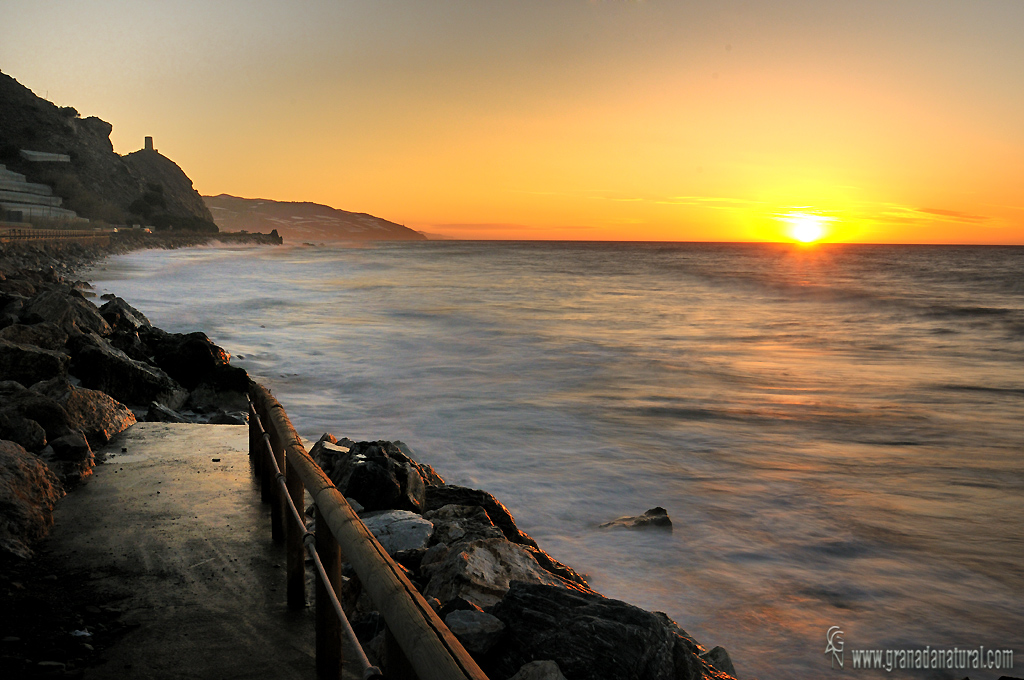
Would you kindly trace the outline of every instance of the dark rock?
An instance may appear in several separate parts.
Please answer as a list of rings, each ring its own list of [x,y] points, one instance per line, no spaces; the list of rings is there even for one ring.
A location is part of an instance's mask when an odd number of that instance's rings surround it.
[[[67,415],[70,426],[82,432],[93,450],[98,450],[107,444],[112,438],[132,425],[136,422],[135,414],[124,405],[102,392],[85,388],[72,388],[62,404]]]
[[[83,332],[93,332],[102,336],[109,335],[111,331],[109,324],[103,319],[95,305],[80,297],[70,295],[68,291],[58,289],[43,292],[29,300],[22,312],[22,319],[30,323],[48,322],[56,325],[69,334],[77,329]]]
[[[114,331],[128,331],[136,334],[141,327],[152,327],[149,319],[141,312],[119,297],[104,295],[101,299],[109,300],[98,309],[100,313]]]
[[[461,609],[449,613],[444,619],[445,623],[450,630],[462,644],[465,649],[475,656],[484,656],[491,650],[501,637],[506,625],[495,617],[482,611],[476,611],[468,609]]]
[[[520,581],[538,583],[589,592],[588,588],[561,579],[541,567],[526,548],[501,537],[454,544],[439,560],[428,552],[421,565],[421,573],[429,579],[424,592],[424,597],[436,597],[444,606],[455,597],[460,597],[483,608],[493,605],[504,596],[512,582]]]
[[[61,481],[66,485],[74,484],[91,475],[95,464],[95,458],[84,435],[77,432],[50,441],[46,451],[40,457],[46,462]]]
[[[446,619],[447,615],[455,611],[464,610],[470,610],[480,612],[484,610],[470,601],[458,596],[451,599],[439,608],[438,613],[441,618]],[[441,602],[436,598],[431,598],[432,601]]]
[[[187,418],[177,412],[158,402],[154,401],[149,404],[145,419],[146,422],[183,423],[191,422]]]
[[[184,402],[188,394],[181,386],[160,369],[129,357],[96,335],[71,336],[72,354],[71,370],[80,380],[83,386],[105,392],[117,400],[127,404],[140,404],[158,401],[172,408],[179,408]]]
[[[492,495],[484,491],[455,485],[429,486],[426,491],[426,500],[425,511],[434,511],[446,505],[480,506],[484,508],[493,524],[501,530],[506,538],[512,542],[537,548],[537,543],[529,536],[518,529],[509,510]]]
[[[399,551],[404,551],[425,549],[433,532],[433,524],[416,513],[405,510],[385,510],[366,514],[362,518],[364,523],[385,550],[392,555]]]
[[[71,426],[66,412],[59,400],[30,389],[10,396],[7,402],[9,410],[14,410],[22,416],[39,424],[45,431],[48,441],[73,433],[75,429]]]
[[[28,419],[23,416],[14,409],[0,410],[0,439],[14,442],[29,451],[38,452],[46,446],[46,432],[36,421]]]
[[[243,390],[219,390],[209,384],[205,383],[199,386],[190,393],[187,404],[191,409],[198,412],[237,411],[248,411],[248,405],[246,398],[247,388]],[[227,369],[234,370],[234,368],[227,365]],[[249,380],[246,374],[245,380]]]
[[[541,567],[549,572],[566,580],[588,588],[589,584],[586,578],[578,573],[570,567],[553,558],[542,549],[526,545],[524,548],[531,554]]]
[[[68,338],[68,334],[55,324],[46,322],[31,325],[18,324],[6,327],[0,333],[0,338],[15,343],[34,346],[43,349],[57,351],[62,350]]]
[[[536,660],[525,664],[508,680],[566,680],[564,675],[561,672],[556,662],[549,660]]]
[[[316,453],[321,465],[339,490],[347,497],[352,497],[367,510],[403,509],[418,512],[422,511],[424,500],[425,486],[417,468],[392,442],[382,441],[353,443],[348,449],[332,444],[326,444],[322,441]]]
[[[0,379],[16,381],[24,385],[30,385],[39,381],[66,375],[68,367],[69,357],[65,354],[28,345],[16,344],[0,338]]]
[[[113,332],[107,339],[110,344],[117,349],[125,353],[129,358],[146,363],[153,364],[152,360],[150,356],[149,349],[140,339],[137,331],[130,330],[118,329]]]
[[[433,542],[451,545],[463,541],[469,541],[492,538],[504,538],[503,533],[493,523],[484,508],[477,506],[447,505],[436,510],[424,513],[423,517],[433,523],[434,529]]]
[[[672,530],[672,523],[665,509],[661,507],[656,507],[646,511],[643,515],[634,517],[628,516],[621,517],[609,522],[599,525],[602,528],[620,527],[633,529],[654,528]]]
[[[702,659],[710,663],[713,667],[730,676],[736,677],[736,672],[730,657],[726,649],[720,646],[716,646],[707,652],[700,655]]]
[[[533,583],[513,583],[507,595],[490,612],[508,626],[501,647],[487,672],[493,678],[509,677],[526,663],[537,659],[553,659],[568,680],[691,680],[727,677],[697,655],[704,652],[667,625],[660,617],[632,605],[593,593],[585,593]]]
[[[248,422],[247,414],[243,412],[228,413],[224,412],[220,412],[214,414],[209,420],[210,424],[242,425],[246,425]]]
[[[53,451],[53,460],[76,461],[81,461],[93,458],[93,454],[87,440],[83,434],[79,433],[74,433],[52,440],[49,444]]]
[[[63,496],[63,491],[56,477],[39,458],[11,441],[0,441],[0,519],[0,551],[24,558],[32,557],[32,544],[46,536],[53,523],[52,510],[57,500]]]
[[[229,366],[230,355],[220,347],[213,343],[205,333],[173,334],[148,326],[141,326],[136,329],[141,339],[151,351],[157,365],[184,387],[191,390],[204,383],[218,390],[248,391],[249,381],[245,369]]]

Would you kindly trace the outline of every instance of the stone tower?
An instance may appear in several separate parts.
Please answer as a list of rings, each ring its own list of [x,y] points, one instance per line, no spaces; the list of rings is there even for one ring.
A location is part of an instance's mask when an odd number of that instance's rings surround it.
[[[145,145],[144,147],[146,151],[156,151],[153,144],[153,136],[145,136]]]

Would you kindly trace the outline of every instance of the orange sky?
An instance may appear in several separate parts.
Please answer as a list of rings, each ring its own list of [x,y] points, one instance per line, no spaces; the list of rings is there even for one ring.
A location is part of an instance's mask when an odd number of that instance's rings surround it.
[[[114,148],[123,154],[141,147],[143,136],[154,135],[157,148],[182,166],[202,193],[324,203],[349,210],[368,212],[432,234],[466,238],[540,238],[660,240],[790,240],[795,225],[812,221],[829,241],[1024,243],[1024,3],[930,0],[840,3],[801,1],[696,2],[415,0],[245,1],[5,0],[0,33],[0,69],[46,98],[112,122]]]

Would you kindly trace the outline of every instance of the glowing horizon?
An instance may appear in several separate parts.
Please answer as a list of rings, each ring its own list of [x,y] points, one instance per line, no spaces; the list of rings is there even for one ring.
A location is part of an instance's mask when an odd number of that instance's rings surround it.
[[[0,32],[0,69],[48,100],[112,122],[114,150],[124,154],[139,149],[146,134],[191,177],[200,193],[319,203],[376,215],[430,234],[461,238],[797,242],[792,225],[778,216],[798,212],[822,217],[820,242],[1024,244],[1024,43],[1017,35],[1024,22],[1024,4],[911,0],[827,7],[809,0],[741,1],[714,7],[681,3],[572,1],[477,4],[463,0],[413,3],[396,0],[311,1],[300,6],[271,2],[182,3],[165,0],[129,5],[102,0],[71,4],[48,0],[10,0]]]

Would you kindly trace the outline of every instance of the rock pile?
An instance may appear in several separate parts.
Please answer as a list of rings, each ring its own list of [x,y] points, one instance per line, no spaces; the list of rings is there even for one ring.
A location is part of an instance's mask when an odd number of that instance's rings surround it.
[[[518,528],[508,509],[488,492],[446,483],[430,466],[416,462],[402,442],[355,442],[326,434],[312,448],[311,455],[348,499],[385,550],[408,571],[409,577],[492,680],[540,678],[576,680],[628,679],[679,680],[734,677],[735,672],[724,648],[705,649],[663,613],[652,613],[620,601],[608,599],[591,589],[584,577],[544,552],[530,536]],[[382,647],[383,625],[351,569],[346,569],[346,610],[369,654]],[[656,507],[636,523],[663,526],[668,517],[664,510]]]
[[[88,297],[94,297],[89,284],[67,278],[69,258],[56,258],[40,249],[22,249],[15,252],[0,250],[0,443],[5,449],[0,465],[0,506],[11,509],[0,529],[0,551],[27,557],[31,541],[44,535],[54,498],[63,494],[62,485],[72,485],[90,475],[95,464],[95,452],[140,418],[193,422],[245,423],[245,395],[249,381],[245,370],[229,365],[230,356],[202,333],[171,334],[153,326],[144,314],[120,298],[108,297],[99,308]],[[83,260],[92,253],[81,248],[78,253]]]

